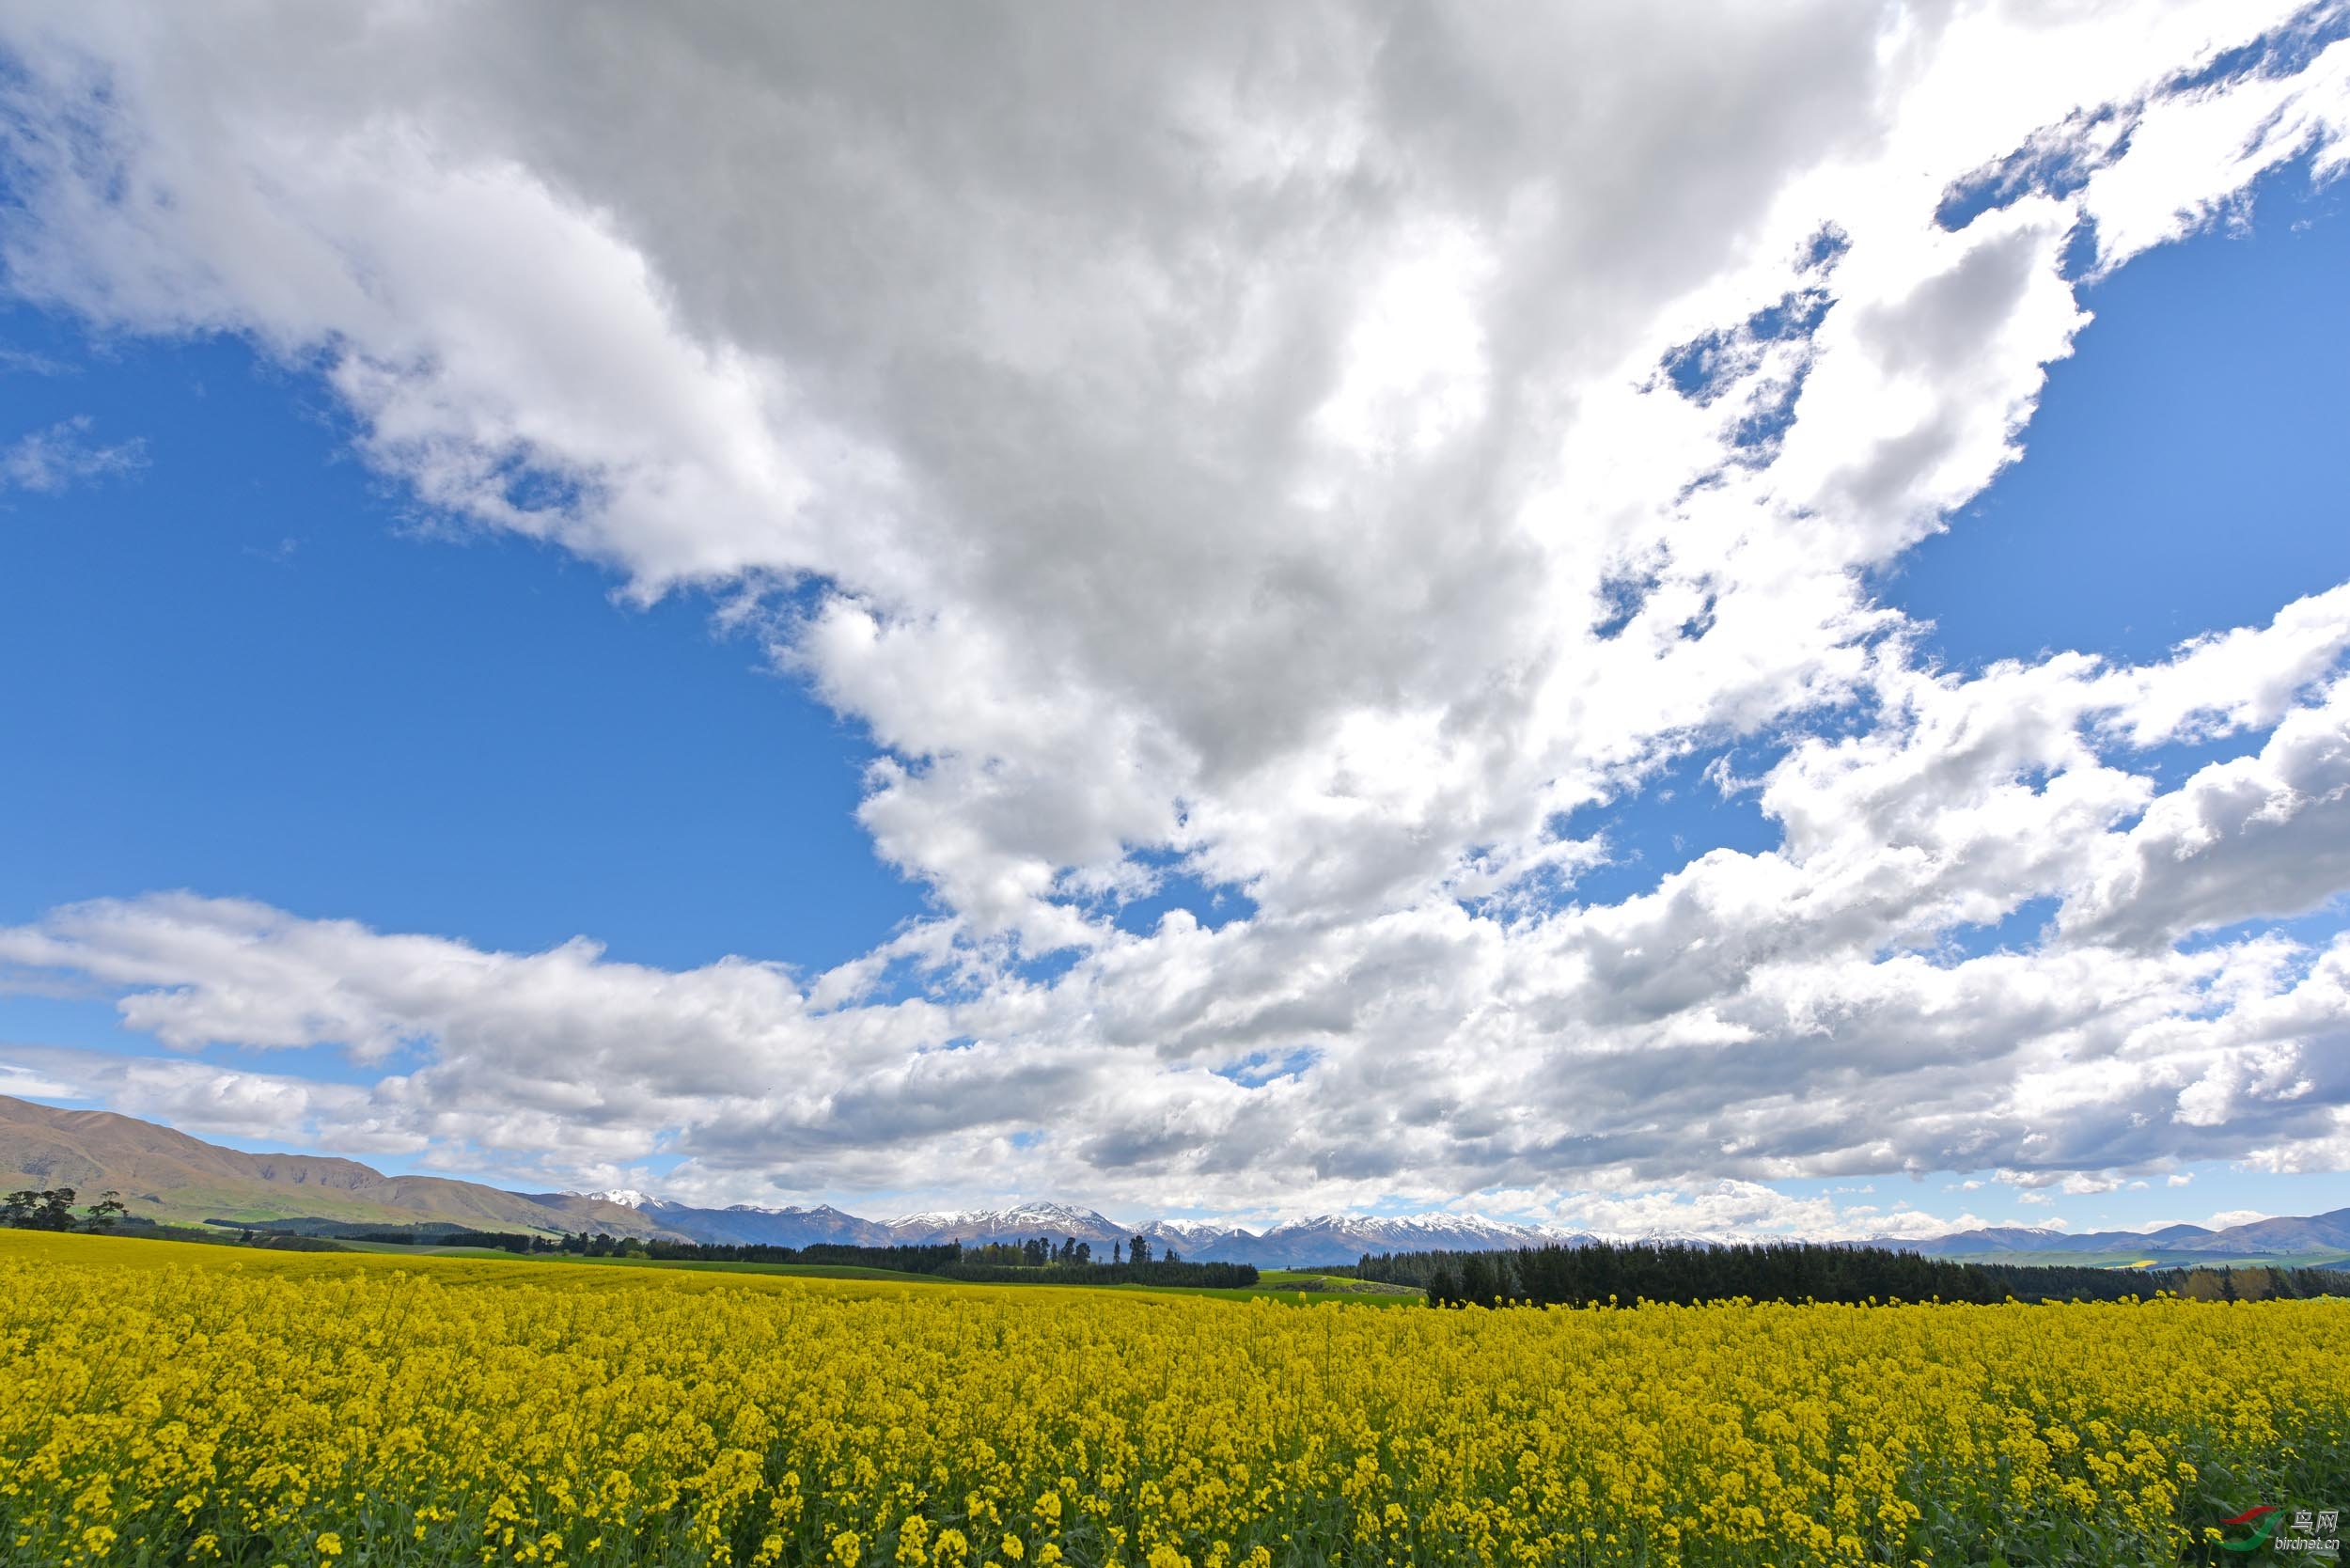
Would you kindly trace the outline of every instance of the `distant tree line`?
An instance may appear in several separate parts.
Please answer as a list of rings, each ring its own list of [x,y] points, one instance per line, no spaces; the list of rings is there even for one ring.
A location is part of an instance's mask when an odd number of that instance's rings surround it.
[[[1259,1270],[1252,1264],[1216,1262],[1190,1262],[1176,1258],[1134,1262],[1098,1263],[1033,1269],[986,1264],[959,1264],[938,1272],[946,1278],[973,1282],[1033,1282],[1092,1285],[1139,1284],[1201,1288],[1235,1289],[1252,1287],[1260,1281]]]
[[[1432,1305],[1491,1304],[1497,1301],[1577,1307],[1641,1301],[1690,1304],[1736,1298],[1788,1302],[1972,1302],[2148,1299],[2161,1293],[2227,1300],[2279,1296],[2350,1295],[2350,1274],[2329,1269],[2133,1270],[1980,1263],[1882,1248],[1791,1242],[1712,1247],[1685,1243],[1600,1243],[1490,1252],[1440,1251],[1363,1255],[1356,1271],[1361,1278],[1422,1287]]]
[[[370,1244],[437,1247],[459,1246],[498,1249],[520,1254],[552,1253],[562,1249],[558,1241],[541,1233],[466,1231],[432,1231],[411,1230],[370,1231],[352,1230],[331,1232],[335,1239]]]
[[[1154,1259],[1147,1237],[1113,1244],[1111,1262],[1095,1262],[1090,1244],[1069,1236],[1058,1244],[1045,1237],[965,1247],[962,1242],[879,1247],[819,1243],[798,1247],[763,1244],[700,1243],[581,1233],[562,1235],[554,1249],[589,1257],[640,1257],[657,1261],[741,1262],[865,1267],[977,1282],[1045,1283],[1097,1285],[1134,1283],[1215,1288],[1244,1288],[1258,1283],[1258,1270],[1248,1263],[1188,1262],[1172,1251]],[[468,1236],[468,1245],[484,1245],[478,1236]]]
[[[253,1246],[293,1250],[337,1250],[342,1243],[427,1247],[456,1246],[500,1249],[520,1255],[551,1254],[672,1262],[717,1262],[866,1267],[978,1282],[1055,1283],[1099,1286],[1130,1283],[1217,1288],[1252,1287],[1260,1277],[1252,1264],[1187,1262],[1172,1250],[1157,1258],[1145,1236],[1113,1244],[1110,1263],[1095,1262],[1091,1244],[1071,1236],[964,1246],[960,1243],[873,1247],[820,1243],[799,1247],[760,1244],[717,1244],[584,1232],[556,1234],[477,1231],[455,1225],[370,1226],[319,1218],[244,1222],[214,1218],[199,1229],[132,1221],[125,1229],[148,1238]],[[0,1208],[0,1224],[47,1230],[105,1230],[125,1216],[118,1196],[110,1192],[76,1219],[73,1188],[9,1193]]]
[[[2305,1298],[2325,1295],[2350,1295],[2350,1273],[2339,1267],[2298,1268],[2226,1265],[2166,1271],[2175,1282],[2169,1286],[2172,1294],[2207,1301],[2225,1301]]]

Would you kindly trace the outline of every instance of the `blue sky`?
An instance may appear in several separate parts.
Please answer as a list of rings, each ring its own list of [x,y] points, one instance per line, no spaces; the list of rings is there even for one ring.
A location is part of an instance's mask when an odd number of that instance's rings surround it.
[[[2054,365],[2029,433],[2029,455],[1901,562],[1886,586],[1888,599],[1935,626],[1932,651],[1961,666],[2068,648],[2143,661],[2199,633],[2262,620],[2280,604],[2350,578],[2350,529],[2343,528],[2343,429],[2350,400],[2350,227],[2339,186],[2311,187],[2307,165],[2290,166],[2256,183],[2239,222],[2152,252],[2082,291],[2096,319],[2077,338],[2074,356]]]
[[[1986,1220],[2094,1226],[2350,1206],[2350,1081],[2340,1069],[2350,832],[2332,805],[2350,645],[2350,262],[2336,43],[2184,91],[2181,73],[2309,19],[2186,4],[2138,35],[1977,17],[1948,39],[1897,38],[1887,19],[1743,21],[1750,61],[1709,64],[1663,38],[1552,39],[1521,73],[1460,24],[1505,125],[1348,73],[1254,99],[1230,35],[1077,39],[1139,112],[1056,79],[1030,120],[910,85],[954,70],[917,39],[886,68],[803,18],[737,58],[684,32],[703,89],[590,126],[540,72],[525,22],[329,24],[185,61],[166,23],[50,24],[8,37],[0,227],[0,1090],[148,1115],[243,1146],[331,1148],[394,1168],[881,1211],[1026,1195],[1197,1215],[1464,1206],[1600,1229],[1849,1233]],[[2024,146],[2063,146],[2073,175],[1943,230],[1944,195]],[[1581,71],[1628,181],[1599,180],[1540,127]],[[1716,66],[1758,74],[1738,135],[1687,129]],[[2023,29],[2045,77],[1968,93],[2005,28]],[[707,158],[697,117],[755,126],[787,104],[807,122]],[[289,51],[351,99],[273,85]],[[1352,17],[1315,48],[1355,62],[1376,24]],[[839,49],[838,89],[812,96],[793,62]],[[845,135],[882,176],[846,181],[823,150]],[[1091,123],[1105,163],[1038,151]]]
[[[0,384],[12,435],[87,418],[93,441],[137,441],[141,465],[100,483],[9,495],[0,655],[12,671],[0,721],[29,765],[9,770],[0,810],[26,828],[11,844],[4,918],[23,921],[59,902],[185,886],[530,949],[588,933],[625,959],[684,967],[740,951],[822,968],[868,949],[922,906],[918,890],[876,864],[853,818],[867,748],[856,731],[770,669],[756,644],[712,628],[708,603],[689,595],[645,609],[617,604],[609,573],[526,541],[453,533],[352,459],[350,431],[315,379],[278,368],[236,341],[95,342],[70,318],[21,308],[8,323],[8,347],[55,369],[15,372]]]

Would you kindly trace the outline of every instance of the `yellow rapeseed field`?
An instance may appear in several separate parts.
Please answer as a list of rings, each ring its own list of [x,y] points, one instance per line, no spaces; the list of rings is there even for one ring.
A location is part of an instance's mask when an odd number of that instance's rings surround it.
[[[557,1263],[306,1255],[0,1231],[0,1512],[7,1563],[823,1563],[960,1568],[969,1564],[1571,1563],[2156,1562],[2205,1555],[2209,1523],[2255,1503],[2350,1493],[2350,1302],[1858,1308],[1734,1304],[1592,1310],[1387,1310],[1110,1293],[718,1276]]]

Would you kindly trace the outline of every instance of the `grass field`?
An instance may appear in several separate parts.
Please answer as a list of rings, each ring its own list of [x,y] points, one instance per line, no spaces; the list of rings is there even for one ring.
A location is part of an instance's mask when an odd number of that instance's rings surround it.
[[[1238,1564],[2113,1563],[2231,1560],[2205,1532],[2256,1502],[2336,1507],[2350,1466],[2350,1302],[1856,1308],[1735,1305],[1587,1311],[1376,1309],[1296,1290],[1247,1302],[1126,1290],[985,1286],[482,1257],[284,1253],[0,1231],[0,1560],[11,1564],[804,1564],[960,1568],[982,1562],[1221,1568]]]

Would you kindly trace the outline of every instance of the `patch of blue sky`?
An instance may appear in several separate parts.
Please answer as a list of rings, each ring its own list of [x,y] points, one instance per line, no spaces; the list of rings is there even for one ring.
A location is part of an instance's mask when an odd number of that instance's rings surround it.
[[[2083,292],[2096,318],[2079,336],[2073,357],[2054,364],[2019,462],[1877,586],[1883,600],[1934,624],[1927,649],[1961,670],[2065,649],[2132,662],[2159,659],[2179,642],[2206,632],[2268,621],[2285,603],[2350,579],[2350,446],[2339,425],[2344,365],[2350,365],[2350,190],[2313,184],[2303,162],[2260,182],[2243,226],[2213,230],[2145,254]]]
[[[1189,914],[1201,927],[1212,931],[1236,920],[1253,917],[1259,906],[1238,885],[1211,883],[1187,870],[1164,868],[1157,872],[1157,886],[1152,892],[1119,905],[1113,918],[1120,929],[1139,935],[1152,935],[1167,914],[1179,908]]]
[[[1212,931],[1256,915],[1258,904],[1241,885],[1210,881],[1193,871],[1185,853],[1158,845],[1127,846],[1125,860],[1143,873],[1148,888],[1138,892],[1117,890],[1071,894],[1063,901],[1093,920],[1104,919],[1120,931],[1143,937],[1154,934],[1167,914],[1180,909],[1192,917],[1200,927]],[[1032,979],[1048,970],[1056,978],[1079,957],[1074,949],[1032,956],[1021,966]]]
[[[1559,891],[1559,903],[1611,904],[1653,891],[1663,879],[1717,848],[1756,855],[1778,848],[1783,839],[1779,826],[1762,812],[1757,790],[1734,788],[1726,793],[1707,770],[1747,778],[1763,772],[1781,753],[1781,747],[1707,750],[1689,753],[1615,800],[1585,807],[1554,822],[1553,836],[1563,839],[1604,836],[1607,851],[1606,862],[1581,870]]]
[[[1701,407],[1710,406],[1755,368],[1762,345],[1810,338],[1833,306],[1832,296],[1825,287],[1812,286],[1791,291],[1733,327],[1712,330],[1668,350],[1658,366],[1669,385],[1683,398]]]
[[[72,322],[21,307],[0,314],[0,444],[84,416],[93,442],[144,441],[145,469],[55,492],[0,494],[0,724],[15,761],[0,774],[0,921],[25,921],[62,902],[180,886],[395,930],[454,933],[488,948],[533,951],[586,933],[623,959],[683,967],[734,953],[819,970],[868,949],[925,907],[921,892],[877,860],[854,815],[870,751],[862,735],[769,669],[755,641],[713,633],[708,601],[683,593],[642,611],[615,605],[615,578],[559,551],[474,530],[425,527],[411,496],[358,463],[327,388],[228,339],[86,342]]]
[[[1057,983],[1075,967],[1086,957],[1082,949],[1072,947],[1059,949],[1040,955],[1020,957],[1011,966],[1012,972],[1030,984],[1048,987]]]
[[[1843,229],[1830,223],[1816,232],[1806,244],[1801,259],[1801,269],[1807,272],[1820,273],[1833,266],[1850,249],[1850,238]]]
[[[1266,1049],[1256,1051],[1238,1060],[1212,1070],[1213,1074],[1248,1089],[1258,1089],[1279,1079],[1299,1076],[1310,1070],[1321,1058],[1323,1052],[1311,1046],[1296,1046],[1279,1050]]]
[[[2289,21],[2258,39],[2219,54],[2196,71],[2184,72],[2164,86],[2167,94],[2200,92],[2248,78],[2277,79],[2295,75],[2307,69],[2326,47],[2350,36],[2350,8],[2338,0],[2313,0]]]
[[[2177,788],[2205,767],[2257,754],[2267,742],[2266,730],[2244,729],[2204,738],[2170,741],[2152,747],[2105,747],[2101,754],[2109,764],[2150,776],[2164,792]]]
[[[2061,901],[2057,896],[2045,895],[2026,900],[1998,921],[1957,926],[1941,933],[1932,955],[1944,963],[1954,964],[2003,951],[2020,953],[2037,949],[2056,916]]]
[[[61,995],[8,989],[6,973],[0,973],[0,1061],[5,1061],[7,1046],[60,1047],[120,1054],[164,1054],[148,1036],[127,1032],[112,994],[93,986],[86,995]]]
[[[1786,376],[1759,387],[1746,414],[1732,426],[1729,435],[1730,445],[1741,454],[1740,463],[1749,465],[1763,465],[1776,457],[1787,430],[1793,425],[1798,401],[1810,373],[1809,363],[1798,366]]]
[[[1677,394],[1702,408],[1712,404],[1758,366],[1762,345],[1810,339],[1835,303],[1824,281],[1850,244],[1847,235],[1831,225],[1811,237],[1798,261],[1801,272],[1816,280],[1789,291],[1733,326],[1713,329],[1667,351],[1657,368]]]
[[[2337,895],[2319,907],[2302,914],[2285,917],[2263,917],[2199,930],[2179,940],[2177,949],[2186,953],[2205,951],[2271,935],[2284,938],[2306,949],[2299,962],[2289,968],[2304,976],[2317,955],[2340,933],[2350,912],[2350,895]]]
[[[926,958],[902,953],[890,957],[854,997],[841,1005],[851,1009],[877,1006],[892,1006],[923,999],[948,1005],[976,996],[979,988],[952,967],[933,967]],[[932,1048],[950,1048],[970,1043],[966,1037],[936,1043]]]
[[[1810,337],[1832,308],[1833,297],[1826,288],[1817,285],[1786,293],[1780,300],[1751,316],[1746,323],[1746,334],[1758,341],[1783,341]]]
[[[1637,617],[1662,582],[1661,571],[1651,568],[1616,572],[1604,578],[1597,588],[1603,612],[1591,629],[1593,637],[1610,639],[1622,634]]]
[[[2068,196],[2082,188],[2099,166],[2123,153],[2128,141],[2128,129],[2120,127],[2107,142],[2092,140],[2096,133],[2121,118],[2126,111],[2108,104],[2093,112],[2077,113],[2050,134],[2034,137],[2011,153],[1951,183],[1935,211],[1935,224],[1946,231],[1960,231],[1986,212],[2003,210],[2028,195]]]

